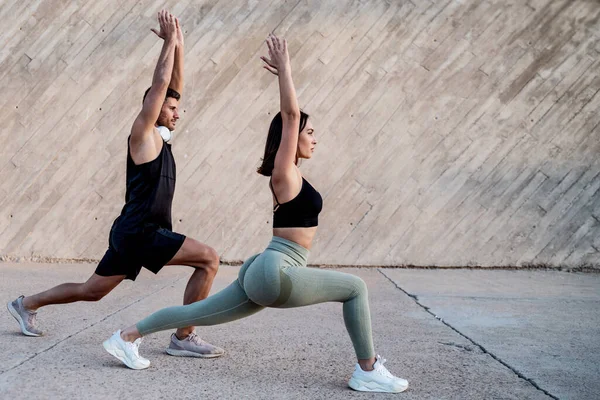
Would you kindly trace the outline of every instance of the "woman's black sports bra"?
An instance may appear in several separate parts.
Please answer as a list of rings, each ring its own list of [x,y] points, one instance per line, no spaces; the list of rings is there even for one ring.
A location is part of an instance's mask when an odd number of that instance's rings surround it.
[[[279,203],[273,189],[272,183],[270,180],[270,186],[277,204],[274,208],[273,224],[273,228],[301,227],[311,227],[318,226],[318,215],[322,209],[323,202],[320,194],[303,177],[301,190],[297,196],[291,200],[282,204]]]

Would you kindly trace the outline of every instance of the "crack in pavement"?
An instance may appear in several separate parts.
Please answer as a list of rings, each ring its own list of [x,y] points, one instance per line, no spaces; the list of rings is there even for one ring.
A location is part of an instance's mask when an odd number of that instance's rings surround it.
[[[159,288],[143,297],[140,298],[109,314],[103,318],[67,336],[45,349],[38,352],[34,354],[17,364],[11,367],[4,371],[0,372],[0,376],[1,376],[15,369],[38,356],[47,352],[65,341],[98,324],[106,320],[112,316],[138,303],[172,285],[184,279],[188,279],[190,277],[180,277]]]
[[[430,310],[430,308],[419,302],[417,296],[409,293],[401,287],[388,276],[384,273],[382,269],[378,268],[378,271],[398,289],[407,295],[419,306],[442,323],[472,343],[473,345],[478,347],[483,353],[487,354],[513,372],[520,378],[526,381],[538,390],[555,400],[559,400],[560,399],[539,386],[534,380],[526,377],[515,368],[510,365],[488,350],[483,346],[445,321]]]

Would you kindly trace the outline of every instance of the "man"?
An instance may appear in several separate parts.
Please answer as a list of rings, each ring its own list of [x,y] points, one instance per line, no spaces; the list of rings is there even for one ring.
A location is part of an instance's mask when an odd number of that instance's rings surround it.
[[[126,203],[119,217],[114,221],[109,238],[109,247],[93,275],[84,283],[66,283],[32,296],[21,296],[8,304],[8,309],[19,323],[23,334],[30,336],[41,336],[42,332],[36,325],[36,310],[47,305],[69,303],[79,301],[98,301],[111,291],[125,279],[135,280],[143,266],[156,274],[165,265],[187,265],[195,269],[187,284],[184,295],[184,304],[189,304],[207,297],[218,269],[219,259],[214,249],[193,239],[171,231],[171,207],[175,186],[175,164],[170,146],[160,134],[170,134],[179,118],[178,109],[179,100],[183,87],[183,35],[177,19],[165,10],[157,14],[161,31],[151,30],[165,41],[153,76],[152,85],[144,96],[143,107],[133,124],[128,141]],[[210,358],[221,356],[224,350],[205,342],[198,337],[193,326],[177,329],[166,352],[172,355]]]

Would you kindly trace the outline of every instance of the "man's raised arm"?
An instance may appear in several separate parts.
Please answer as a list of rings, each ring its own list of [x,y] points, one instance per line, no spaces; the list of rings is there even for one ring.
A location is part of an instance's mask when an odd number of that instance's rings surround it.
[[[159,13],[158,18],[160,26],[160,32],[159,36],[164,39],[162,50],[154,72],[152,85],[144,101],[142,110],[134,122],[132,130],[131,141],[131,145],[142,144],[148,136],[152,135],[154,125],[160,114],[171,79],[173,72],[175,52],[177,41],[177,22],[174,16],[164,10]]]

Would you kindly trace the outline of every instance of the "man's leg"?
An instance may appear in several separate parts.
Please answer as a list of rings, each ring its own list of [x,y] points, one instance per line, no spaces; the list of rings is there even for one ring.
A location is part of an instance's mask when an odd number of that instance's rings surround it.
[[[30,296],[25,297],[21,296],[7,305],[10,312],[19,323],[23,334],[30,336],[40,336],[44,333],[36,327],[36,310],[41,307],[48,305],[69,303],[79,301],[98,301],[115,288],[125,277],[125,275],[109,276],[107,277],[94,274],[84,283],[68,283],[62,284],[43,292]]]
[[[125,275],[107,276],[100,276],[95,273],[84,283],[65,283],[40,293],[30,296],[24,297],[23,302],[23,306],[30,311],[35,311],[41,307],[54,304],[62,304],[80,301],[97,301],[101,299],[115,288],[126,277]]]
[[[243,289],[244,275],[248,269],[258,256],[258,253],[245,261],[239,272],[237,279],[227,287],[204,300],[189,305],[170,307],[158,311],[138,323],[123,330],[116,331],[103,345],[107,351],[132,369],[143,369],[149,366],[150,362],[139,355],[138,348],[140,343],[139,339],[144,335],[168,329],[178,328],[190,324],[201,326],[208,326],[225,323],[249,316],[265,308],[250,300]],[[202,357],[217,357],[208,353],[200,353],[198,348],[194,348],[189,344],[182,346],[176,344],[172,343],[167,352],[172,355]]]
[[[193,239],[186,237],[175,255],[165,265],[183,265],[190,266],[195,269],[187,284],[184,294],[184,305],[188,305],[207,298],[219,265],[219,257],[214,249]],[[195,326],[180,327],[172,336],[170,344],[167,350],[168,354],[176,356],[187,356],[207,358],[218,357],[224,354],[224,350],[201,339],[195,332]]]
[[[219,263],[219,258],[217,252],[212,248],[191,238],[186,237],[184,243],[176,254],[166,265],[184,265],[194,267],[195,269],[187,284],[184,294],[183,304],[186,305],[207,298],[218,269]],[[176,335],[180,340],[185,338],[194,331],[194,326],[185,327],[177,329]]]

